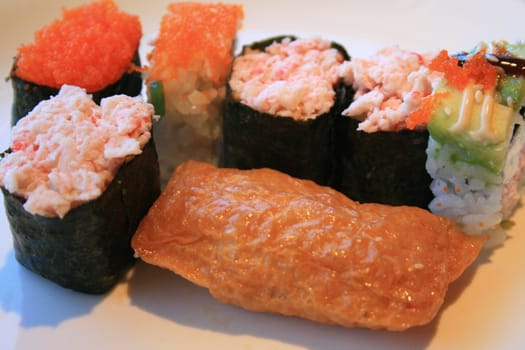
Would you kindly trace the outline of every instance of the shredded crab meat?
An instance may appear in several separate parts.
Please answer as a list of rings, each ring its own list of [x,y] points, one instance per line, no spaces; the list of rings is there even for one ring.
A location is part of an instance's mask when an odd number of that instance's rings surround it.
[[[333,105],[335,96],[334,87],[339,79],[338,73],[340,65],[343,61],[343,57],[335,48],[331,48],[330,42],[317,38],[292,40],[287,38],[279,43],[273,43],[263,51],[255,50],[247,50],[240,56],[235,59],[230,84],[235,99],[251,107],[260,112],[297,119],[310,119],[329,111]]]
[[[57,96],[42,102],[24,118],[19,121],[12,131],[11,152],[0,161],[0,185],[12,193],[26,199],[24,207],[30,213],[51,217],[57,216],[62,217],[72,208],[99,197],[114,177],[120,166],[132,156],[140,154],[144,145],[149,141],[154,107],[138,98],[119,95],[103,99],[99,107],[82,88],[64,85]]]
[[[343,111],[343,115],[349,116],[361,120],[357,129],[367,132],[386,131],[398,131],[406,128],[406,120],[409,114],[417,110],[421,105],[424,97],[429,95],[435,82],[441,78],[440,74],[430,71],[427,67],[434,54],[421,55],[415,52],[401,49],[395,45],[381,49],[369,59],[355,58],[342,64],[339,72],[347,85],[352,85],[356,92],[352,103]]]

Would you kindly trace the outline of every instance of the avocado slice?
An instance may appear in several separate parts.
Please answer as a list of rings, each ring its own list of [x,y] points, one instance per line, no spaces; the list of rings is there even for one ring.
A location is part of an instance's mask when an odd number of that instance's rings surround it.
[[[499,79],[497,89],[500,93],[502,98],[502,104],[510,106],[516,111],[518,111],[522,105],[525,95],[525,78],[520,70],[521,74],[515,75],[507,75]],[[508,64],[512,65],[523,66],[524,61],[520,62],[520,60],[525,60],[525,43],[521,42],[509,43],[504,41],[501,46],[515,59]]]
[[[498,174],[502,169],[506,155],[507,147],[512,135],[515,115],[513,109],[494,101],[492,113],[483,113],[484,107],[483,102],[485,97],[490,98],[487,94],[473,85],[463,90],[441,83],[432,94],[441,94],[431,115],[428,125],[430,136],[439,143],[453,145],[457,151],[451,157],[450,161],[454,163],[459,162],[478,165],[488,170],[492,173]],[[467,98],[472,103],[471,108],[467,108],[468,112],[461,112]]]
[[[502,76],[498,79],[497,90],[501,97],[501,104],[512,108],[515,112],[519,110],[525,97],[525,77],[521,76],[515,76],[505,75],[507,76]]]

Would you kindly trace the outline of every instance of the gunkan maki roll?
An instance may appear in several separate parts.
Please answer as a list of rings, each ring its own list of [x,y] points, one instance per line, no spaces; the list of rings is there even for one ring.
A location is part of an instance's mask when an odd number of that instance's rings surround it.
[[[2,154],[0,162],[0,183],[13,239],[16,258],[23,266],[64,287],[87,293],[103,293],[112,288],[134,261],[130,241],[140,221],[160,193],[159,169],[155,145],[151,134],[153,106],[136,97],[118,95],[102,99],[99,107],[82,88],[64,85],[56,96],[40,103],[13,127],[10,148]]]
[[[235,58],[229,82],[226,109],[223,118],[223,135],[220,166],[244,169],[269,167],[303,179],[309,179],[323,185],[329,184],[333,171],[333,129],[335,118],[344,102],[349,98],[338,74],[341,64],[350,58],[344,48],[334,43],[320,38],[302,39],[291,36],[281,36],[254,43],[244,47],[240,55]]]
[[[394,46],[381,49],[369,58],[354,58],[342,66],[341,73],[347,85],[351,85],[355,91],[353,99],[336,120],[337,168],[334,187],[354,200],[362,202],[372,202],[395,205],[410,205],[426,208],[432,199],[430,188],[431,179],[425,169],[428,134],[425,125],[415,124],[409,116],[421,107],[423,98],[432,92],[432,82],[438,77],[426,67],[433,55],[424,55]]]
[[[12,126],[39,102],[57,94],[61,86],[65,84],[82,87],[92,94],[95,102],[99,103],[101,98],[117,94],[135,96],[140,94],[142,87],[141,73],[135,68],[140,67],[140,59],[138,53],[139,42],[142,35],[142,28],[138,17],[122,12],[112,0],[102,0],[70,9],[64,9],[62,18],[57,20],[34,33],[34,43],[19,46],[10,76],[14,92],[14,100],[12,108]]]
[[[217,164],[219,156],[219,143],[222,133],[222,117],[226,92],[225,88],[233,60],[235,40],[244,16],[243,6],[235,4],[188,2],[175,2],[168,5],[167,9],[161,20],[158,33],[152,41],[153,47],[148,56],[148,64],[144,71],[148,96],[162,118],[154,127],[161,168],[161,184],[166,184],[177,166],[188,159],[192,159]]]

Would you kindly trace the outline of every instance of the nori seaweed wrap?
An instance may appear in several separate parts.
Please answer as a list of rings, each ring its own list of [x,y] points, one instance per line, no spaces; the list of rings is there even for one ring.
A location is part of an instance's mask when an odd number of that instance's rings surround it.
[[[278,115],[260,111],[234,98],[230,79],[227,89],[227,94],[225,112],[223,116],[223,136],[219,166],[246,169],[269,167],[289,174],[295,177],[312,180],[323,185],[329,184],[333,173],[334,159],[334,149],[333,136],[335,117],[350,100],[345,87],[337,81],[331,88],[336,92],[329,110],[311,118],[299,119],[289,116]],[[274,43],[282,43],[285,39],[294,42],[299,39],[293,36],[279,36],[245,46],[239,57],[254,50],[263,51]],[[329,48],[336,49],[343,61],[350,58],[343,47],[334,43],[330,43]]]
[[[426,170],[425,166],[427,158],[426,151],[429,136],[427,130],[403,130],[398,132],[380,131],[372,133],[357,130],[359,121],[350,117],[338,116],[336,124],[336,133],[338,161],[338,167],[336,173],[335,188],[352,199],[361,202],[371,202],[395,205],[408,205],[426,208],[433,197],[430,187],[431,179]]]
[[[66,288],[81,292],[93,294],[105,293],[115,285],[135,260],[133,251],[130,246],[130,241],[138,225],[160,193],[159,169],[154,141],[151,139],[140,154],[122,166],[114,179],[100,197],[73,209],[63,218],[51,218],[29,213],[23,207],[24,200],[10,193],[3,187],[4,203],[13,239],[16,259],[28,269]]]
[[[62,85],[74,85],[85,89],[94,96],[94,100],[99,103],[101,98],[118,94],[125,94],[129,96],[138,96],[142,88],[142,75],[137,69],[141,64],[138,52],[142,29],[139,17],[121,11],[113,0],[100,0],[73,8],[62,10],[62,17],[35,31],[33,43],[19,45],[10,75],[14,94],[11,124],[13,125],[35,107],[37,103],[57,94]]]

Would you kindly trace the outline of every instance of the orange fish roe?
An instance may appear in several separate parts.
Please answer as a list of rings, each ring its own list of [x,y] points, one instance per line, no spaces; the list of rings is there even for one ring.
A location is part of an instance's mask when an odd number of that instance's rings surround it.
[[[217,84],[221,84],[226,80],[229,69],[223,69],[230,66],[233,59],[232,45],[238,29],[244,16],[242,5],[192,3],[182,2],[168,5],[168,11],[161,20],[159,35],[155,42],[155,48],[149,57],[152,63],[149,80],[165,80],[177,78],[177,68],[190,68],[191,63],[204,64],[203,68],[211,81]]]
[[[482,53],[478,53],[473,56],[460,67],[458,58],[450,57],[446,50],[442,50],[431,62],[428,67],[432,71],[443,72],[448,84],[462,90],[469,84],[473,83],[482,85],[485,90],[489,90],[495,88],[498,79],[497,68],[490,64],[483,55]],[[413,130],[419,125],[426,125],[428,122],[436,104],[447,93],[441,93],[428,96],[423,99],[421,107],[408,116],[406,122],[407,128]]]
[[[70,9],[64,9],[62,18],[36,32],[34,36],[34,44],[19,46],[15,74],[20,78],[38,84],[58,88],[65,84],[74,85],[84,88],[89,92],[96,92],[118,81],[131,67],[131,63],[137,50],[142,33],[142,29],[138,16],[131,15],[121,12],[112,0],[104,0]]]
[[[490,90],[496,86],[498,74],[497,73],[497,68],[490,64],[483,55],[482,53],[478,53],[472,56],[462,67],[458,65],[459,61],[457,58],[449,57],[447,50],[442,50],[432,61],[429,65],[429,69],[444,73],[448,83],[449,84],[461,90],[463,90],[468,84],[473,82],[477,84],[481,84],[485,90]]]
[[[437,93],[439,94],[430,95],[423,98],[421,106],[415,111],[408,115],[406,120],[406,124],[408,129],[413,130],[418,126],[427,124],[434,109],[439,99],[440,99],[446,95],[446,93]]]
[[[498,76],[498,72],[496,67],[490,64],[480,51],[479,53],[475,54],[472,58],[465,62],[463,69],[467,71],[469,76],[477,83],[482,85],[485,90],[490,90],[496,87]]]

